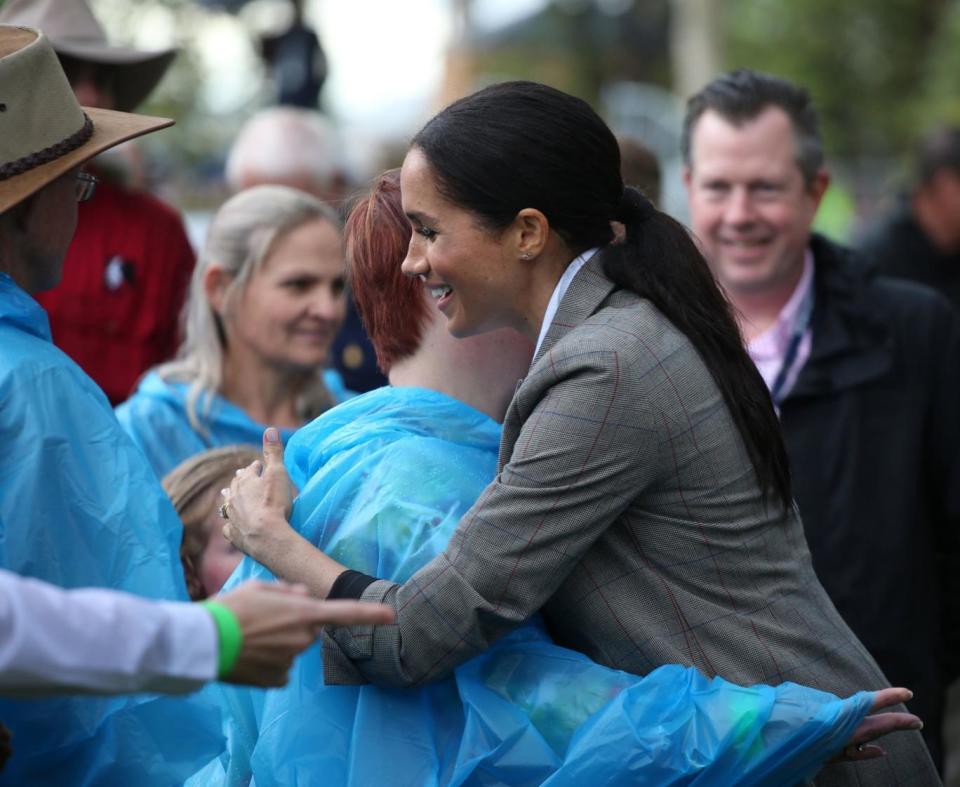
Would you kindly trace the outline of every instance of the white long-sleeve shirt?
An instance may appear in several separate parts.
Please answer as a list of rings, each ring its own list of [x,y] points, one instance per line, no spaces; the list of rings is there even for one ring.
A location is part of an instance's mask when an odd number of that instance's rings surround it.
[[[210,614],[197,604],[151,601],[126,593],[101,589],[64,590],[49,584],[0,570],[0,694],[19,696],[69,692],[123,693],[146,692],[180,693],[193,690],[216,676],[219,644],[216,626]]]

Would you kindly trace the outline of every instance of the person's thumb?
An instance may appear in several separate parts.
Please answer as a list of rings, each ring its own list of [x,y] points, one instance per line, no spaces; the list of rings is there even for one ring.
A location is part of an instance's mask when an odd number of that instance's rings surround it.
[[[275,465],[283,466],[284,456],[284,451],[278,430],[274,427],[268,427],[263,434],[263,450],[264,462],[266,466]]]

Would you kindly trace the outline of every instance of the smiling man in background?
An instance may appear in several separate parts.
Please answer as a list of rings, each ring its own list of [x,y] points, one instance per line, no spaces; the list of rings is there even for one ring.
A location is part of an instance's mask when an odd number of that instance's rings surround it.
[[[946,620],[956,621],[957,595],[946,592],[947,566],[960,555],[960,319],[946,300],[927,288],[875,277],[869,262],[811,232],[811,224],[829,182],[816,115],[806,91],[780,78],[741,69],[718,77],[689,100],[682,142],[692,227],[718,280],[735,308],[748,348],[779,410],[794,475],[794,488],[816,572],[838,610],[895,685],[909,686],[916,693],[910,709],[925,720],[924,736],[938,766],[942,761],[940,738],[944,696],[954,658],[945,647]]]

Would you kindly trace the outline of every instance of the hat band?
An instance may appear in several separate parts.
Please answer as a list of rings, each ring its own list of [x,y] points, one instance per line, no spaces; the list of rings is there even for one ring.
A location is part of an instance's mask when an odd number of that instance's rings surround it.
[[[0,181],[16,176],[61,157],[81,146],[89,140],[93,133],[94,127],[90,118],[83,112],[85,121],[80,129],[63,140],[48,147],[7,163],[0,165]]]

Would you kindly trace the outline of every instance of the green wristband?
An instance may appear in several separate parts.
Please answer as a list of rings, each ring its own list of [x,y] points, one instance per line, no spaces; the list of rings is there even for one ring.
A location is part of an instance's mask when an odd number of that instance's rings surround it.
[[[222,603],[212,600],[207,600],[200,603],[211,614],[217,627],[219,642],[218,679],[227,678],[235,665],[241,651],[243,643],[243,633],[239,622],[234,612]]]

